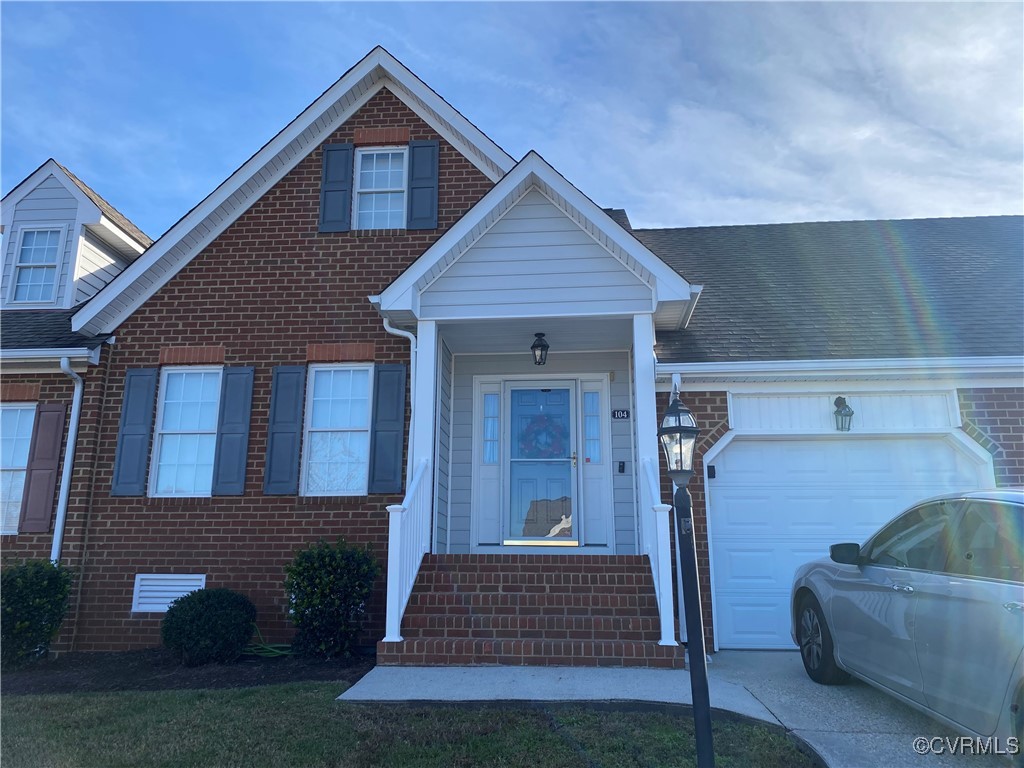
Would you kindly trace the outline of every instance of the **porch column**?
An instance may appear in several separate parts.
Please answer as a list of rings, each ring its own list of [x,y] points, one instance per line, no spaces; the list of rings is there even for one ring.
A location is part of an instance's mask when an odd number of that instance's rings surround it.
[[[657,434],[658,424],[654,347],[655,337],[653,317],[650,313],[633,315],[633,367],[635,406],[635,429],[637,445],[638,479],[641,488],[639,514],[641,526],[641,546],[650,558],[656,589],[661,627],[660,645],[677,645],[674,626],[673,586],[671,571],[671,548],[669,544],[670,523],[668,509],[661,501]],[[654,475],[651,479],[643,475],[648,471]]]
[[[408,460],[410,467],[416,468],[423,460],[428,460],[428,470],[422,479],[423,491],[428,499],[433,499],[436,406],[437,396],[437,375],[438,343],[437,322],[430,320],[419,320],[417,331],[417,350],[414,375],[415,387],[411,399],[413,424],[411,430]],[[428,552],[433,537],[431,529],[433,514],[426,516],[426,527],[423,532],[424,552]]]

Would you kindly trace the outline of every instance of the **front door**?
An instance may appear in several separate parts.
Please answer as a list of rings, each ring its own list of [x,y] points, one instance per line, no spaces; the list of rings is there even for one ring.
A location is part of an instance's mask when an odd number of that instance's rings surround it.
[[[580,542],[576,432],[576,382],[510,382],[506,384],[505,400],[508,413],[505,454],[507,461],[502,532],[504,545],[560,546],[578,546]]]

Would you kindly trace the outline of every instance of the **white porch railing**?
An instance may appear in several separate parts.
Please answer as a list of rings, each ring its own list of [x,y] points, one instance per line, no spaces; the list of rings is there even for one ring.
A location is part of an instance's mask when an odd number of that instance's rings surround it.
[[[641,460],[640,503],[640,518],[641,550],[649,556],[655,588],[661,626],[660,645],[677,645],[674,627],[674,613],[670,537],[670,516],[671,506],[661,502],[661,493],[655,461],[648,457]]]
[[[423,557],[430,549],[432,490],[429,459],[422,459],[416,468],[402,504],[386,506],[389,513],[389,530],[387,576],[386,629],[384,642],[402,642],[401,621],[415,582]]]

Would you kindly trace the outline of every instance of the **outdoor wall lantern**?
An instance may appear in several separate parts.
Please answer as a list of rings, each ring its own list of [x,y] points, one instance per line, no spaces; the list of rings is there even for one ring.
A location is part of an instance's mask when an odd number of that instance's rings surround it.
[[[704,639],[695,539],[693,531],[692,499],[686,486],[693,474],[694,447],[700,431],[690,410],[681,403],[677,391],[673,391],[670,403],[663,417],[658,434],[666,459],[669,475],[676,487],[674,498],[676,537],[679,547],[679,565],[682,582],[688,653],[687,667],[689,674],[695,733],[696,757],[697,768],[714,768],[713,738]]]
[[[841,396],[837,396],[834,402],[835,407],[834,416],[837,431],[844,432],[849,432],[851,428],[852,418],[854,414],[853,410],[847,403],[846,399]]]
[[[531,347],[532,352],[535,364],[541,366],[546,364],[547,356],[549,348],[549,343],[544,339],[545,333],[535,333],[535,340]]]

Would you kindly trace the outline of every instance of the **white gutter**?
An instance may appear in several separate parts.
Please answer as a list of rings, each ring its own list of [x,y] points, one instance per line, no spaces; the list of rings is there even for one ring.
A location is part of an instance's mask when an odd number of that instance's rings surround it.
[[[69,357],[63,357],[60,362],[61,371],[74,381],[74,391],[67,440],[63,460],[63,465],[50,558],[55,564],[59,564],[67,512],[71,481],[83,395],[83,379],[71,369]]]
[[[34,362],[47,359],[58,360],[56,359],[83,361],[93,365],[98,364],[100,355],[100,346],[94,349],[82,348],[24,349],[0,349],[0,361],[9,362]]]
[[[409,395],[410,411],[410,419],[408,444],[410,451],[413,444],[413,436],[415,425],[415,415],[414,411],[415,405],[416,379],[417,337],[412,333],[392,326],[386,315],[383,319],[383,328],[390,334],[408,339],[410,343],[410,391]],[[409,455],[406,465],[406,490],[410,488],[412,480],[412,471],[413,463]],[[376,297],[371,297],[371,301]]]
[[[1024,357],[1014,356],[989,357],[905,358],[835,360],[753,361],[736,361],[701,363],[657,363],[657,374],[666,377],[681,374],[691,378],[718,376],[752,376],[799,377],[803,379],[846,375],[855,376],[867,374],[896,375],[921,375],[938,376],[956,374],[1016,375],[1024,378]]]

